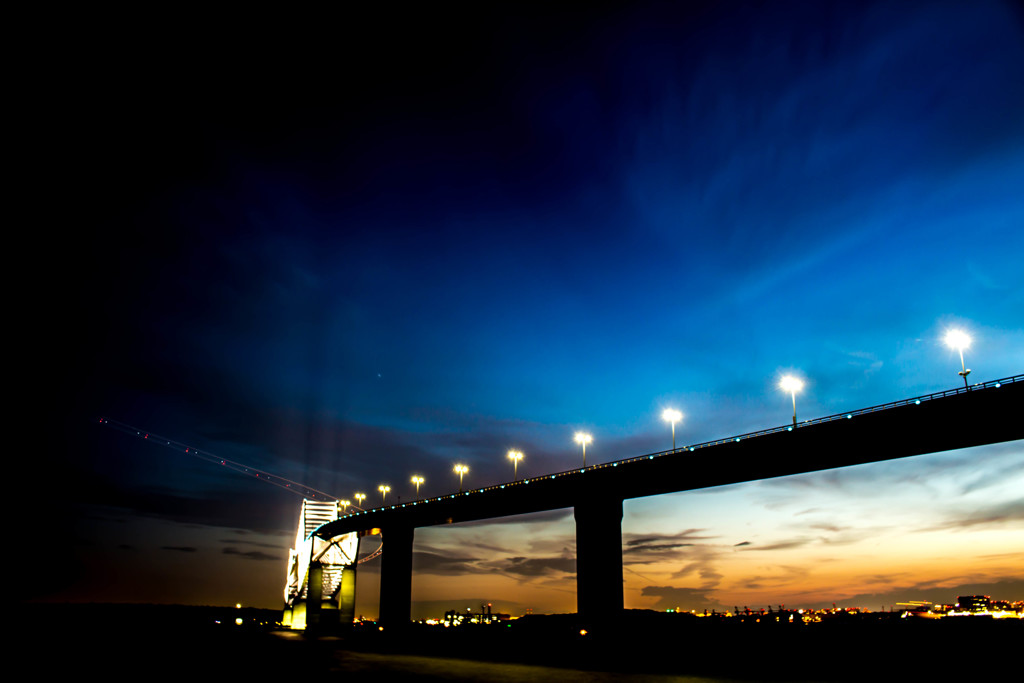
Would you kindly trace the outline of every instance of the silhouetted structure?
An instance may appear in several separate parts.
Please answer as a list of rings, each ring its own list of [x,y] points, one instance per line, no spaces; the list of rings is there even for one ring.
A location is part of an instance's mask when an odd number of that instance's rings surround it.
[[[1006,379],[938,393],[716,441],[420,501],[397,504],[346,515],[317,528],[311,535],[331,544],[347,534],[378,528],[388,540],[381,568],[380,617],[385,624],[398,625],[409,622],[414,528],[573,507],[577,533],[577,601],[579,614],[586,622],[614,618],[623,611],[622,541],[621,536],[622,502],[626,499],[791,475],[1020,439],[1024,436],[1024,374]]]

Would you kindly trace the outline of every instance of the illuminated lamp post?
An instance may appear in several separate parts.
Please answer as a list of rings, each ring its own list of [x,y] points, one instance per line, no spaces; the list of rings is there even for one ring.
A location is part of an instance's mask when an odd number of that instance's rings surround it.
[[[518,463],[523,457],[523,453],[515,450],[510,450],[508,453],[508,457],[513,460],[514,468],[514,481],[518,480],[517,479],[517,467]]]
[[[944,339],[945,343],[951,348],[958,350],[961,358],[962,370],[958,374],[964,379],[965,389],[969,389],[967,378],[971,371],[965,367],[963,352],[964,349],[969,347],[971,342],[971,337],[961,330],[957,329],[953,329],[948,331]]]
[[[390,486],[383,484],[378,487],[378,491],[380,491],[382,495],[382,507],[385,503],[386,495],[390,490]]]
[[[414,484],[416,488],[416,496],[419,500],[419,489],[421,484],[425,481],[423,477],[419,476],[413,476],[411,480]]]
[[[469,470],[468,466],[461,464],[457,464],[454,468],[454,472],[459,475],[459,492],[462,492],[463,481],[463,477],[466,472],[467,474]]]
[[[577,432],[574,438],[576,443],[581,444],[583,457],[583,468],[586,469],[586,445],[592,442],[592,437],[590,434],[582,432]]]
[[[803,381],[796,377],[791,375],[787,375],[782,377],[779,383],[779,387],[786,392],[791,393],[793,406],[793,426],[796,427],[797,423],[796,413],[795,394],[803,389],[804,384]]]
[[[342,510],[343,514],[347,514],[347,508],[351,505],[351,501],[345,500],[338,500],[339,504],[342,506]]]
[[[356,505],[362,509],[362,502],[366,499],[366,494],[357,492],[353,495],[357,502]]]
[[[663,411],[662,416],[663,419],[671,423],[672,429],[672,449],[676,450],[675,429],[675,424],[683,418],[681,411],[669,408]]]

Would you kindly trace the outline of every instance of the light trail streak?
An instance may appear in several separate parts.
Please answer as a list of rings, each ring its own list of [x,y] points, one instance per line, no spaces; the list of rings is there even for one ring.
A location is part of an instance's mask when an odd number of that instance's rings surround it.
[[[295,481],[266,472],[229,459],[219,457],[211,453],[139,428],[103,416],[98,422],[116,430],[139,438],[232,470],[241,474],[253,477],[301,496],[312,499],[338,501],[337,497]]]

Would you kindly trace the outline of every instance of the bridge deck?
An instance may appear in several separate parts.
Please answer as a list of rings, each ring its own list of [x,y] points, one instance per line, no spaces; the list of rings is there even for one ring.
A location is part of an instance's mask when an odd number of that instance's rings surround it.
[[[1014,440],[1024,439],[1024,374],[1005,379],[942,392],[802,422],[795,428],[784,426],[680,448],[460,493],[353,513],[321,527],[315,534],[327,538],[351,531],[373,528],[418,527],[469,521],[577,506],[589,501],[618,500],[731,484]]]

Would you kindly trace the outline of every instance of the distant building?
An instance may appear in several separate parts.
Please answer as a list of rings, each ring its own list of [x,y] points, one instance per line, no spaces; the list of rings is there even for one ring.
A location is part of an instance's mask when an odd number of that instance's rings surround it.
[[[979,612],[988,611],[990,604],[990,596],[984,595],[973,595],[971,596],[958,596],[957,601],[957,607],[960,612]]]

